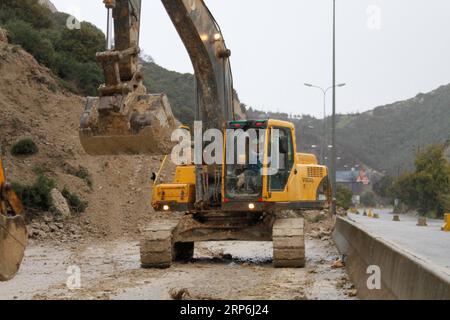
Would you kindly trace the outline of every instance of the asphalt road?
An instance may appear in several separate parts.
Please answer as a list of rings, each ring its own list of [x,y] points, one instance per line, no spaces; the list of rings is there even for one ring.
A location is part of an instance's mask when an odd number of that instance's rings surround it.
[[[450,232],[442,232],[441,228],[444,222],[441,220],[436,220],[428,219],[428,227],[417,227],[417,218],[412,215],[400,215],[401,222],[393,222],[393,215],[390,210],[373,210],[380,215],[380,219],[369,218],[362,215],[349,214],[349,218],[355,221],[368,231],[399,247],[407,251],[450,276]]]

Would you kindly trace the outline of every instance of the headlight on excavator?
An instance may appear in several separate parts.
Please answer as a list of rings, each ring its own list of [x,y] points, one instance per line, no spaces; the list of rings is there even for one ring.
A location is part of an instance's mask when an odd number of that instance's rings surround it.
[[[169,205],[164,205],[163,208],[164,211],[169,211],[170,208]]]
[[[248,206],[250,210],[254,210],[255,208],[255,204],[251,203],[248,205]]]

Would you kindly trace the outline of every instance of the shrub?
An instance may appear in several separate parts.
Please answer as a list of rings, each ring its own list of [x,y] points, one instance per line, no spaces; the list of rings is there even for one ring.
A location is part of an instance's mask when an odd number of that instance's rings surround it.
[[[68,166],[67,171],[67,173],[83,180],[84,180],[88,187],[92,190],[93,184],[93,180],[91,175],[88,169],[80,165],[78,168],[75,168],[71,166]]]
[[[352,205],[352,193],[347,187],[339,186],[338,185],[337,190],[336,197],[337,205],[343,208],[343,209],[348,210]]]
[[[377,204],[376,200],[375,195],[374,193],[370,191],[365,191],[361,196],[361,204],[366,207],[375,207]]]
[[[393,194],[393,189],[394,179],[390,176],[383,176],[380,180],[376,181],[373,186],[373,189],[376,194],[377,195],[382,198],[392,200]]]
[[[52,202],[51,191],[55,186],[55,182],[52,180],[42,175],[41,174],[33,185],[25,185],[18,183],[13,183],[12,187],[15,192],[20,199],[25,208],[29,208],[41,210],[45,211],[49,211],[52,207]]]
[[[62,194],[67,201],[69,206],[72,213],[81,213],[85,212],[86,208],[87,208],[88,204],[87,202],[81,200],[77,195],[72,193],[66,188],[64,188]]]
[[[49,39],[47,39],[44,33],[35,29],[32,25],[23,21],[19,20],[10,22],[6,25],[10,42],[16,44],[21,45],[24,49],[35,57],[37,61],[45,65],[50,68],[54,67],[55,59],[55,51],[53,45]]]
[[[19,155],[27,156],[36,154],[38,152],[38,148],[37,146],[32,139],[28,138],[27,139],[23,139],[14,144],[11,149],[11,153],[15,156],[21,156]]]

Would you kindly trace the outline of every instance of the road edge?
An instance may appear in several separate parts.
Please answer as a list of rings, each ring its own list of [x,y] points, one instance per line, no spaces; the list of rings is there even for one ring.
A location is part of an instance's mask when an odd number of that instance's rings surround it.
[[[346,257],[345,261],[349,276],[358,290],[358,296],[363,299],[395,300],[450,300],[450,277],[439,271],[438,267],[420,259],[392,244],[369,232],[356,223],[351,221],[347,218],[337,217],[333,238],[340,253]],[[378,266],[381,271],[381,289],[369,290],[367,283],[372,273],[368,273],[369,266]]]

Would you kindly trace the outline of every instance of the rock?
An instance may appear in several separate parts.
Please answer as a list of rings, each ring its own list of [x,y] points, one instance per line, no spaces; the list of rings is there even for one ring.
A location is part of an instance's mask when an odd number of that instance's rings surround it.
[[[351,297],[357,297],[358,292],[357,289],[353,289],[348,291],[348,296]]]
[[[55,188],[51,191],[51,195],[53,203],[53,205],[58,213],[62,215],[65,219],[66,218],[70,217],[71,213],[67,201],[63,196],[60,191]]]
[[[8,41],[7,34],[6,30],[0,28],[0,42],[5,42],[7,43]]]
[[[40,226],[40,230],[45,233],[49,233],[50,231],[50,230],[49,226],[45,224],[41,224]]]
[[[418,220],[417,226],[422,227],[426,227],[428,226],[427,222],[427,218],[425,217],[419,217]]]
[[[345,267],[345,265],[343,261],[342,260],[338,260],[334,262],[332,266],[333,269],[340,269]]]

